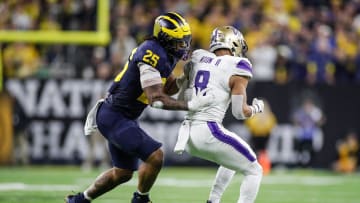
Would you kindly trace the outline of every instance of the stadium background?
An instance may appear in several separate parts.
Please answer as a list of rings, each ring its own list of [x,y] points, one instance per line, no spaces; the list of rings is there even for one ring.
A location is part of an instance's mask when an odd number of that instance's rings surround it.
[[[29,143],[27,155],[31,164],[79,164],[85,159],[90,149],[88,141],[82,134],[82,127],[86,113],[100,96],[104,94],[112,77],[120,71],[129,53],[146,35],[151,34],[154,18],[165,11],[176,11],[183,14],[190,23],[193,34],[192,48],[207,48],[211,31],[215,27],[221,25],[233,25],[243,32],[249,46],[249,56],[254,66],[254,79],[250,84],[248,91],[249,97],[260,96],[268,101],[278,121],[277,127],[273,129],[270,138],[269,155],[275,165],[291,167],[296,166],[299,161],[295,147],[296,129],[292,115],[304,98],[311,98],[322,111],[325,117],[323,125],[319,126],[314,143],[315,154],[312,167],[330,169],[337,158],[337,143],[346,136],[350,130],[360,133],[360,39],[360,1],[320,0],[282,1],[278,0],[242,1],[220,1],[212,0],[190,1],[177,0],[149,1],[137,1],[115,0],[106,1],[84,0],[8,0],[0,2],[0,31],[2,75],[2,90],[0,104],[1,113],[0,117],[0,160],[2,164],[13,164],[13,140],[19,136],[25,136]],[[141,118],[141,125],[156,138],[164,143],[167,165],[209,165],[209,163],[186,155],[178,156],[172,152],[178,127],[183,116],[184,112],[166,112],[149,108]],[[242,122],[234,120],[230,114],[225,119],[225,125],[248,141],[251,136],[247,128]],[[108,2],[109,9],[101,10],[99,2]],[[181,71],[181,62],[174,73],[178,75]],[[100,152],[95,155],[100,159],[105,155]]]

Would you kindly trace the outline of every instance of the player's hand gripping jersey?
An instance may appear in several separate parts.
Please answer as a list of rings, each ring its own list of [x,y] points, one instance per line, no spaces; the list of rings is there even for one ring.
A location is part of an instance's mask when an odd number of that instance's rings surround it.
[[[116,77],[109,90],[109,95],[105,102],[111,104],[112,108],[121,112],[127,117],[133,119],[138,118],[149,103],[141,86],[140,77],[140,71],[138,65],[140,63],[144,63],[153,67],[160,73],[163,83],[165,83],[167,79],[172,72],[178,60],[171,55],[167,54],[165,49],[155,40],[145,40],[138,48],[134,49],[123,69]]]
[[[231,76],[236,75],[252,78],[252,65],[247,58],[232,56],[228,55],[222,56],[218,56],[206,50],[199,49],[193,52],[191,58],[191,63],[189,76],[193,78],[189,78],[190,82],[190,87],[195,87],[198,89],[210,88],[215,97],[210,106],[207,106],[196,112],[188,112],[186,119],[193,120],[211,121],[222,122],[228,106],[231,101],[231,90],[229,86],[229,80]]]

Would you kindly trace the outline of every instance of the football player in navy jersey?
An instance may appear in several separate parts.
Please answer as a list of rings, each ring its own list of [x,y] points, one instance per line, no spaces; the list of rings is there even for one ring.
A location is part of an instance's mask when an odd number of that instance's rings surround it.
[[[137,119],[148,105],[158,108],[170,110],[180,110],[195,111],[199,108],[207,105],[212,98],[212,94],[194,94],[191,101],[178,101],[167,95],[178,91],[181,78],[176,78],[171,74],[178,60],[187,58],[190,49],[191,35],[190,27],[183,17],[174,12],[169,12],[156,18],[153,30],[153,36],[146,40],[133,50],[121,72],[117,75],[108,92],[107,97],[96,105],[96,109],[92,119],[100,132],[108,141],[113,167],[99,175],[95,181],[82,193],[67,196],[65,200],[69,203],[78,203],[89,202],[132,178],[134,171],[138,170],[138,184],[137,191],[133,193],[132,203],[150,203],[149,192],[162,168],[163,160],[163,152],[160,148],[162,144],[153,139],[143,130],[139,127]],[[140,158],[143,162],[138,166]]]

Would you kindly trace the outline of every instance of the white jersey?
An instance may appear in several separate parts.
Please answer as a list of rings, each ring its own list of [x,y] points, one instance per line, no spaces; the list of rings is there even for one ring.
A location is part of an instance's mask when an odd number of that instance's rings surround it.
[[[236,75],[252,78],[252,65],[247,58],[231,56],[230,55],[218,56],[208,51],[200,49],[193,52],[191,58],[192,67],[189,73],[190,77],[190,81],[189,85],[192,89],[194,87],[202,89],[206,88],[210,88],[211,93],[215,95],[215,99],[210,105],[203,108],[196,112],[190,112],[186,115],[186,119],[191,120],[211,121],[222,122],[228,107],[231,101],[231,90],[229,86],[229,81],[231,76]]]
[[[216,175],[216,181],[213,186],[213,190],[211,194],[217,194],[210,197],[215,202],[219,202],[221,194],[231,179],[235,172],[243,173],[245,177],[240,188],[240,196],[237,203],[253,203],[260,186],[262,171],[261,165],[257,161],[256,154],[246,142],[239,136],[235,133],[228,130],[222,125],[222,120],[231,101],[231,90],[229,86],[229,80],[231,76],[238,75],[252,78],[252,66],[248,59],[240,57],[228,56],[219,56],[204,50],[196,50],[192,55],[191,62],[192,66],[187,66],[185,72],[189,71],[190,87],[194,87],[202,89],[207,88],[211,88],[208,93],[215,94],[215,99],[211,102],[210,106],[204,107],[193,113],[189,112],[186,118],[182,123],[179,129],[177,141],[173,151],[180,154],[186,150],[190,155],[216,163],[221,166]],[[184,93],[184,98],[190,95],[185,93],[194,89],[187,89]]]

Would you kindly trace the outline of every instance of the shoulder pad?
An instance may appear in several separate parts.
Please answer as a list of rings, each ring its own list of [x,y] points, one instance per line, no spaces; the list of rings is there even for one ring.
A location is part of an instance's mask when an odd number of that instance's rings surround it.
[[[200,60],[200,58],[207,55],[208,56],[215,57],[215,55],[213,53],[203,49],[198,49],[194,51],[193,50],[191,57],[191,61],[195,62],[196,61]]]
[[[197,55],[201,54],[208,53],[208,51],[203,49],[198,49],[192,52],[193,55]]]
[[[232,69],[233,75],[237,75],[244,76],[251,78],[253,77],[252,70],[252,65],[250,61],[246,58],[240,57],[231,57],[232,59],[230,63],[232,63],[231,68],[232,66]]]

